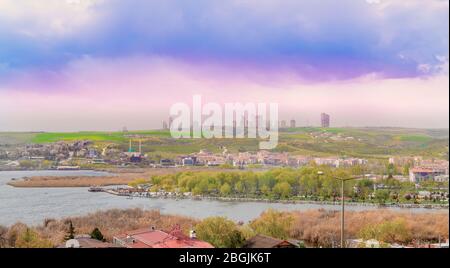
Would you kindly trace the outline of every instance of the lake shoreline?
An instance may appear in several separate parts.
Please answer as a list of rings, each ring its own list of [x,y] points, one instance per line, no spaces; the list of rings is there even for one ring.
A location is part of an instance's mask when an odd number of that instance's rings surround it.
[[[215,216],[227,217],[233,220],[246,222],[255,218],[268,209],[283,211],[329,210],[336,211],[340,209],[339,205],[314,204],[305,202],[301,203],[263,202],[259,199],[254,202],[250,199],[245,200],[249,202],[238,202],[239,200],[222,199],[222,201],[204,198],[203,200],[183,199],[176,200],[171,198],[130,198],[102,193],[92,193],[85,187],[48,187],[44,188],[34,187],[13,187],[6,184],[14,179],[37,176],[111,176],[106,172],[90,171],[15,171],[11,172],[0,172],[0,216],[0,225],[10,226],[19,221],[28,224],[41,223],[44,219],[53,218],[70,217],[76,215],[83,215],[95,212],[99,210],[140,208],[146,210],[158,210],[165,214],[183,215],[200,219]],[[448,209],[428,209],[418,208],[402,209],[393,207],[385,209],[394,211],[414,214],[431,213],[448,213]],[[366,205],[360,206],[351,204],[345,210],[350,211],[384,210],[376,207]],[[117,188],[113,186],[108,188],[112,189]]]
[[[273,204],[314,205],[322,205],[341,206],[341,201],[326,201],[304,200],[294,200],[284,199],[276,200],[272,199],[256,198],[234,197],[199,196],[176,196],[172,195],[162,196],[152,196],[152,193],[148,192],[137,192],[130,194],[119,192],[113,189],[103,189],[102,192],[118,196],[122,196],[130,198],[138,198],[161,199],[182,200],[205,201],[234,202],[245,202],[268,203]],[[449,210],[449,204],[383,204],[364,202],[352,202],[346,201],[345,206],[358,206],[378,208],[380,209],[387,208],[414,209]]]
[[[142,178],[148,178],[153,175],[169,174],[179,172],[181,168],[143,168],[135,169],[125,168],[123,169],[85,170],[83,171],[103,172],[107,172],[109,175],[97,176],[34,176],[18,178],[14,178],[5,184],[17,188],[75,188],[79,187],[86,188],[94,186],[98,187],[127,185],[134,180]],[[206,196],[197,197],[181,196],[156,196],[149,197],[150,193],[141,193],[142,196],[123,193],[116,193],[108,189],[107,193],[121,196],[168,199],[169,198],[175,200],[181,199],[202,200],[208,200],[224,202],[251,202],[277,204],[282,204],[329,205],[336,206],[341,205],[340,201],[324,201],[306,200],[284,199],[277,200],[264,198],[238,197],[228,197]],[[438,210],[449,210],[449,204],[383,204],[364,202],[351,202],[347,201],[346,206],[359,206],[377,208],[425,209]],[[188,170],[202,170],[197,168],[187,169]]]

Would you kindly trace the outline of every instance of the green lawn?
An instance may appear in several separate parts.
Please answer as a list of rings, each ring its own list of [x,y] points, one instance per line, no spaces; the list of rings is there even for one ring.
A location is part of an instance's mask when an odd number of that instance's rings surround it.
[[[88,140],[99,142],[103,141],[108,142],[124,142],[129,140],[129,136],[138,135],[144,137],[170,137],[169,131],[161,131],[156,130],[152,131],[141,131],[119,132],[76,132],[68,133],[70,132],[50,133],[38,133],[30,140],[34,143],[48,143],[60,141]]]
[[[106,141],[119,142],[124,141],[123,133],[92,132],[77,132],[75,133],[40,133],[35,136],[32,140],[33,143],[48,143],[62,141],[87,140],[96,141]]]
[[[402,141],[419,142],[423,143],[431,141],[432,139],[431,137],[423,135],[403,135],[398,138]]]

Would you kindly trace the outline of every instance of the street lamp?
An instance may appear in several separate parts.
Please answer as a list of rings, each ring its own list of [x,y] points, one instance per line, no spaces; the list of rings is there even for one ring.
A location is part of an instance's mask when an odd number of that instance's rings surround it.
[[[362,177],[353,177],[347,178],[333,177],[333,178],[341,181],[341,248],[343,248],[345,247],[344,236],[345,220],[344,215],[345,207],[344,190],[345,182],[351,180],[359,179]],[[321,171],[317,171],[319,172],[317,174],[320,176],[325,174]]]

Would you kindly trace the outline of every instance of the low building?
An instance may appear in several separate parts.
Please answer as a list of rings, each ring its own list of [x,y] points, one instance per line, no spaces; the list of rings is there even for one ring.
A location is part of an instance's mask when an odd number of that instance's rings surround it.
[[[416,168],[411,168],[409,172],[409,180],[414,183],[418,183],[422,181],[433,180],[437,177],[439,176],[446,175],[446,171],[445,170],[423,167],[414,167]]]
[[[292,243],[287,240],[282,240],[275,238],[259,234],[247,240],[246,241],[243,247],[244,248],[294,248],[298,247],[298,246]]]
[[[186,157],[188,158],[183,158],[182,161],[182,165],[185,166],[191,166],[195,165],[195,162],[193,158],[191,157]]]
[[[82,236],[78,236],[73,239],[68,240],[64,243],[59,245],[57,248],[117,248],[121,246],[114,245],[114,244],[93,239],[88,235],[80,235]]]
[[[189,236],[184,235],[178,225],[168,232],[157,229],[153,227],[130,231],[128,231],[113,238],[113,243],[118,246],[129,248],[213,248],[213,246],[207,242],[198,240],[195,235],[195,231],[191,231]]]
[[[437,182],[449,182],[449,175],[440,175],[438,176],[437,176],[433,179]]]

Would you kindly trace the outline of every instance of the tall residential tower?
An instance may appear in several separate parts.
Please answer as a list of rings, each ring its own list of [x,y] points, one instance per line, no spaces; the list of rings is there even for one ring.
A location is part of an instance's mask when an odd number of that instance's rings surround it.
[[[330,125],[330,115],[326,114],[327,113],[322,113],[321,116],[321,127],[324,128],[328,128]]]

